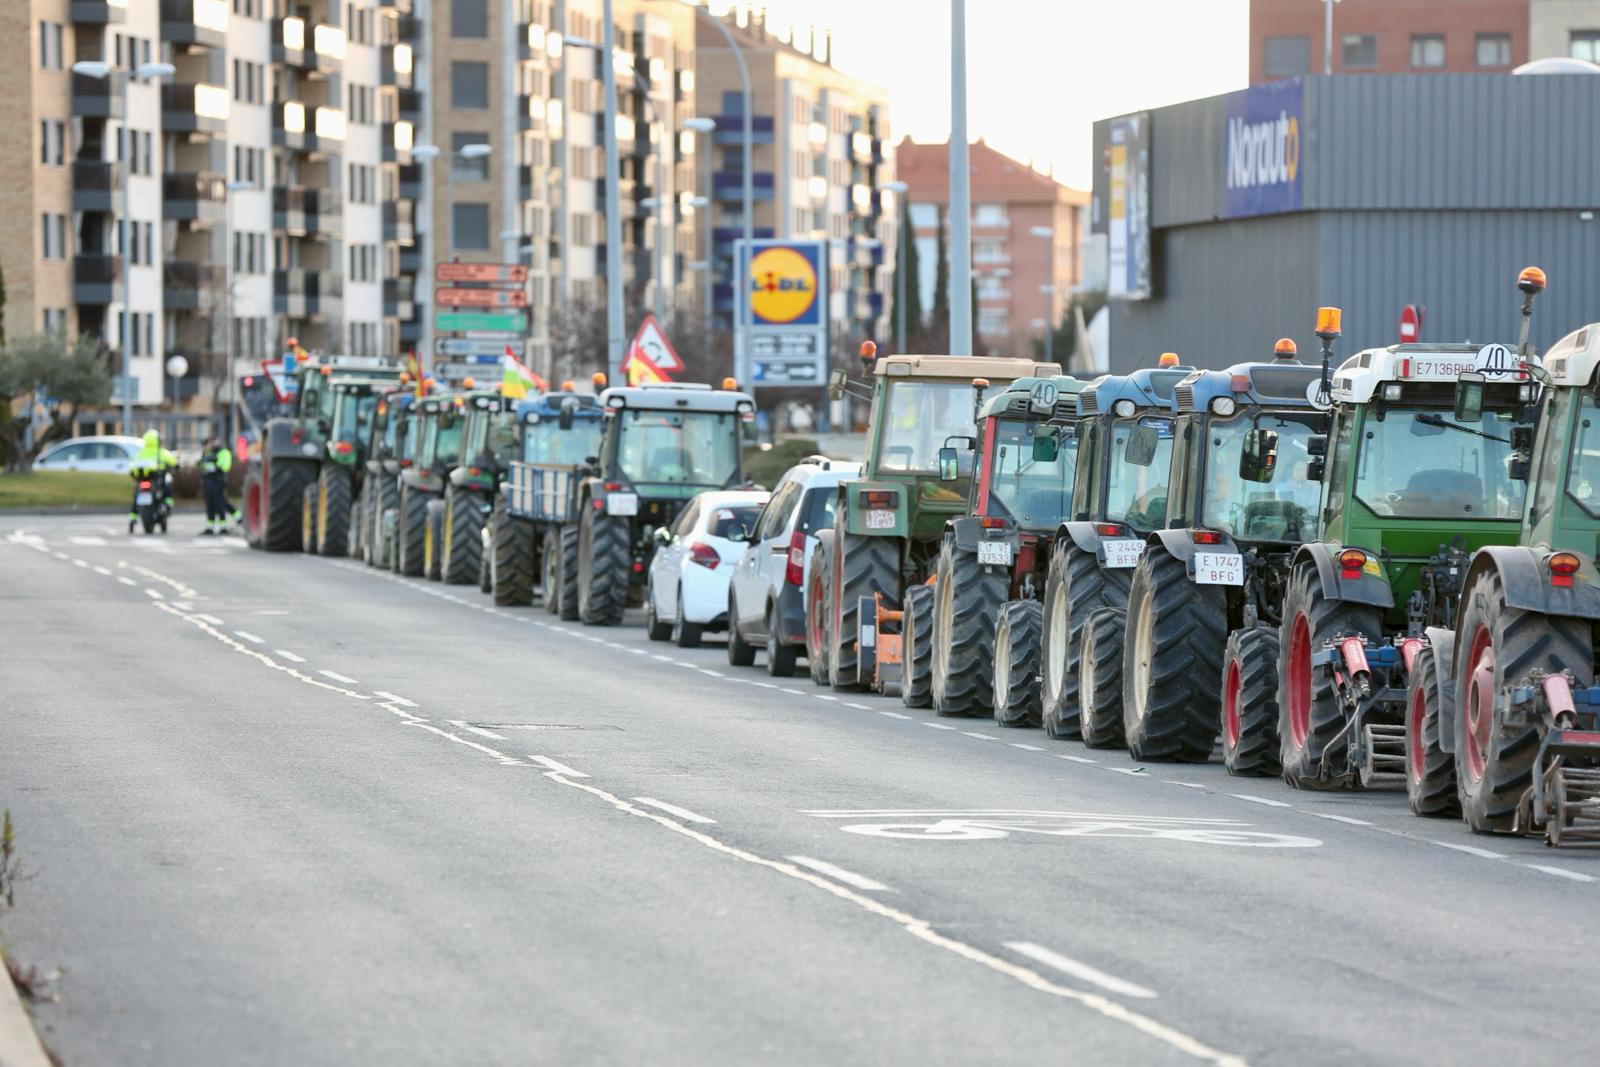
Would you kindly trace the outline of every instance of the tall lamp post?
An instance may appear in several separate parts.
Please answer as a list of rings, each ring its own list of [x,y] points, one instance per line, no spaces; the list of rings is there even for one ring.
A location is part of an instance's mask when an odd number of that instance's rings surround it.
[[[431,265],[423,271],[423,353],[417,362],[425,372],[431,370],[434,344],[433,269]],[[445,242],[442,256],[439,242],[436,238],[430,243],[428,261],[435,265],[448,256],[454,248],[453,217],[453,182],[447,173],[445,183]],[[425,201],[431,205],[431,193],[435,178],[433,163],[445,153],[439,146],[431,144],[413,145],[412,158],[424,163]],[[466,160],[486,159],[492,152],[491,145],[479,142],[463,145],[453,153],[454,157]],[[434,236],[433,220],[429,218],[429,235]]]
[[[713,144],[712,135],[717,127],[716,120],[708,117],[691,117],[684,120],[683,125],[685,129],[702,136],[702,152],[697,158],[697,168],[703,166],[704,175],[702,193],[689,202],[697,209],[706,209],[706,217],[699,227],[704,236],[705,245],[698,263],[707,264],[704,268],[691,263],[691,269],[706,271],[701,279],[703,290],[703,328],[708,339],[712,336],[712,294],[714,275],[708,268],[713,259],[714,245],[714,211],[710,208],[712,193],[711,151]]]
[[[225,303],[224,348],[226,371],[228,379],[228,411],[226,423],[227,442],[234,442],[238,431],[237,408],[237,376],[235,370],[234,321],[234,254],[231,245],[232,238],[231,209],[234,193],[254,190],[254,182],[241,180],[227,182],[225,189],[223,220],[223,252],[225,268]]]
[[[951,70],[952,122],[949,146],[950,168],[950,352],[955,355],[970,356],[972,352],[971,241],[969,148],[967,139],[966,42],[965,0],[951,0],[952,35],[951,40]]]
[[[1054,286],[1055,276],[1055,253],[1053,228],[1046,226],[1033,226],[1030,230],[1031,235],[1044,241],[1046,252],[1045,268],[1046,284],[1041,286],[1041,291],[1045,296],[1046,311],[1044,318],[1046,323],[1044,339],[1044,362],[1052,362],[1051,356],[1054,326],[1057,319],[1055,312]]]
[[[904,354],[906,350],[907,327],[906,322],[906,278],[907,250],[909,239],[908,226],[902,227],[899,220],[903,217],[909,222],[909,216],[901,208],[900,198],[908,192],[909,186],[905,181],[893,180],[882,184],[880,188],[895,194],[897,211],[896,224],[898,235],[896,257],[896,354]]]
[[[131,322],[128,250],[131,241],[130,170],[123,177],[121,218],[124,236],[118,252],[124,259],[122,270],[122,317],[118,327],[118,343],[121,350],[122,372],[122,435],[132,436],[130,348],[127,336]],[[175,67],[170,63],[152,62],[139,65],[121,83],[120,94],[123,117],[123,155],[125,164],[131,163],[133,152],[127,114],[127,92],[129,79],[141,83],[157,81],[175,75]],[[77,61],[70,67],[73,74],[103,80],[111,78],[113,67],[102,61]]]

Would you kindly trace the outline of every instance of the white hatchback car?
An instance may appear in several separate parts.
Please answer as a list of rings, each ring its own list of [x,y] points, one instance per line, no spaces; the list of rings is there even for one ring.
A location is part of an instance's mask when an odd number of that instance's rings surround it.
[[[34,462],[35,469],[50,471],[64,470],[127,473],[132,459],[142,448],[142,438],[129,436],[107,435],[74,438],[47,448]]]
[[[696,647],[704,631],[723,629],[727,625],[728,581],[770,494],[764,491],[719,491],[704,492],[693,499],[672,525],[656,530],[657,549],[648,572],[645,608],[647,631],[651,640],[672,640],[680,647]]]

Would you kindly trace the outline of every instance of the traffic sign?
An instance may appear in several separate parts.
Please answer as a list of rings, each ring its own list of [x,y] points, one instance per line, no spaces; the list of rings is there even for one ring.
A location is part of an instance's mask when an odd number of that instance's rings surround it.
[[[630,359],[640,358],[658,370],[668,374],[680,373],[684,368],[684,364],[667,337],[664,330],[653,314],[647,314],[634,337],[628,354]]]
[[[457,338],[436,338],[435,343],[435,352],[441,356],[466,357],[464,356],[493,357],[484,362],[495,362],[506,353],[507,342],[502,340],[476,340]]]
[[[461,332],[461,336],[469,340],[488,341],[493,341],[503,345],[507,343],[514,343],[525,338],[525,333],[500,330],[468,330]]]
[[[454,311],[437,313],[435,317],[435,330],[447,332],[476,331],[486,330],[507,331],[519,334],[526,332],[528,322],[526,314],[521,312],[494,312]]]
[[[527,266],[522,264],[499,264],[443,262],[435,265],[435,281],[443,283],[462,282],[488,284],[508,284],[523,285],[527,279]]]
[[[1420,333],[1422,314],[1416,305],[1408,304],[1402,308],[1400,320],[1399,335],[1400,343],[1417,343],[1420,339]]]
[[[519,289],[460,288],[445,287],[435,290],[435,303],[441,307],[482,308],[522,308],[527,306],[527,293]]]

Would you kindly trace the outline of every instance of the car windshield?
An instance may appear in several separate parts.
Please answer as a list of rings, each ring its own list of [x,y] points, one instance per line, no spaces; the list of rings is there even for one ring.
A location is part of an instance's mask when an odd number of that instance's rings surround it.
[[[990,513],[1012,516],[1022,528],[1036,530],[1054,528],[1069,512],[1077,452],[1077,438],[1061,431],[1068,428],[1018,420],[1001,420],[997,425],[992,446],[994,450],[990,480]],[[1046,437],[1056,438],[1055,458],[1049,461],[1034,458],[1034,440]]]
[[[1459,424],[1452,411],[1440,409],[1387,409],[1373,407],[1362,421],[1355,486],[1356,497],[1377,516],[1404,518],[1469,519],[1514,519],[1520,517],[1526,484],[1506,477],[1506,461],[1511,452],[1509,436],[1515,413],[1508,410],[1485,410],[1477,421]]]
[[[761,508],[759,504],[745,505],[721,506],[712,509],[708,522],[708,533],[712,536],[726,538],[740,528],[746,531],[751,531],[755,529]]]
[[[340,441],[365,441],[379,400],[376,394],[359,395],[345,393],[339,396],[335,409],[336,421],[333,430],[333,439]]]
[[[1597,409],[1594,394],[1586,389],[1582,393],[1568,475],[1567,493],[1572,500],[1591,516],[1600,516],[1600,413]]]
[[[602,418],[575,418],[569,428],[562,429],[556,417],[546,416],[525,428],[523,446],[523,458],[526,462],[568,467],[584,466],[588,458],[598,454],[604,425]]]
[[[974,421],[974,389],[968,382],[906,380],[893,382],[888,388],[884,411],[879,466],[886,471],[931,472],[937,469],[937,453],[949,436],[977,436]]]
[[[1109,521],[1125,523],[1142,532],[1150,532],[1165,525],[1167,489],[1173,438],[1172,420],[1162,417],[1147,417],[1137,420],[1119,420],[1112,428],[1108,478],[1106,517]],[[1156,435],[1155,453],[1150,462],[1144,465],[1129,462],[1125,457],[1130,440],[1140,428]]]
[[[732,412],[672,411],[624,409],[615,417],[621,419],[617,459],[620,472],[634,483],[724,486],[738,471],[740,429],[738,416]]]
[[[1320,485],[1307,477],[1309,438],[1320,431],[1321,418],[1311,414],[1257,413],[1224,420],[1212,420],[1207,427],[1208,440],[1201,525],[1246,540],[1301,542],[1313,535]],[[1275,464],[1258,472],[1266,480],[1244,480],[1239,473],[1247,435],[1252,429],[1276,435]]]

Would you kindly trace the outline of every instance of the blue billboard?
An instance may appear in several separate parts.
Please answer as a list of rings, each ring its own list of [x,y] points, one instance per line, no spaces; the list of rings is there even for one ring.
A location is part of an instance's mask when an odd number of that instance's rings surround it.
[[[1304,88],[1302,79],[1296,78],[1255,86],[1229,96],[1227,103],[1223,159],[1225,195],[1224,216],[1229,218],[1298,211],[1302,205],[1301,133],[1304,120]]]

